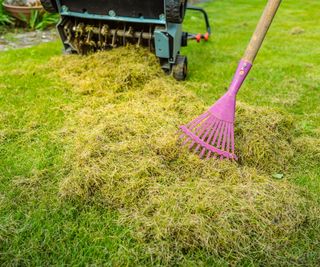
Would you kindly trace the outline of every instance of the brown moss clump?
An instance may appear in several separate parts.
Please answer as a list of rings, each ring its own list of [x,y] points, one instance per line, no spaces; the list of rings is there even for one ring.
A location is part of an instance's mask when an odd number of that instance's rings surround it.
[[[313,137],[309,136],[302,136],[300,137],[295,139],[293,143],[296,153],[300,155],[303,155],[306,160],[315,162],[315,166],[318,166],[320,161],[320,136]]]
[[[305,31],[303,28],[299,27],[295,27],[291,29],[290,33],[293,35],[300,35],[306,32]]]
[[[242,166],[232,162],[211,160],[205,161],[179,147],[177,143],[177,127],[180,123],[187,122],[205,109],[204,104],[183,86],[164,76],[159,69],[154,57],[143,50],[123,49],[100,53],[85,57],[70,56],[66,59],[57,58],[51,62],[54,68],[59,70],[60,77],[69,84],[70,89],[83,95],[73,108],[73,114],[67,122],[61,134],[66,142],[66,151],[65,160],[67,175],[59,187],[62,198],[98,199],[105,207],[119,211],[119,221],[134,228],[136,239],[144,245],[147,252],[165,263],[172,264],[183,254],[199,250],[237,262],[248,252],[259,254],[265,260],[271,259],[277,252],[277,248],[282,246],[294,239],[299,228],[307,219],[309,215],[306,201],[295,188],[285,181],[275,181],[261,174],[250,165],[266,171],[282,168],[286,159],[278,159],[283,151],[287,151],[290,133],[289,121],[277,113],[241,105],[238,114],[237,144],[244,156],[241,157]]]
[[[237,122],[235,132],[237,153],[239,156],[239,162],[244,165],[248,165],[268,173],[269,174],[286,171],[289,162],[292,158],[294,153],[292,143],[293,119],[289,116],[284,114],[279,111],[261,107],[254,107],[239,103],[237,110]]]

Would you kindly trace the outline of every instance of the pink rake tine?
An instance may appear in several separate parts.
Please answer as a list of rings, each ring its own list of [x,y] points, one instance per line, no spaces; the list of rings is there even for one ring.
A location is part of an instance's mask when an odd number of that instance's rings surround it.
[[[230,152],[230,148],[231,136],[231,124],[228,124],[228,132],[227,137],[228,135],[227,140],[227,150],[225,151]]]
[[[220,145],[224,129],[225,125],[225,121],[224,123],[223,121],[219,132],[217,143],[215,147],[218,148],[220,148]],[[216,158],[216,155],[214,155],[214,158]],[[211,144],[214,145],[214,143]]]
[[[243,58],[240,62],[227,92],[206,112],[187,125],[180,126],[180,130],[184,133],[180,136],[187,139],[184,143],[185,144],[191,141],[190,150],[196,144],[197,144],[195,152],[201,151],[199,156],[202,158],[208,150],[207,158],[210,158],[212,154],[215,159],[217,154],[221,159],[225,158],[233,160],[238,158],[235,154],[234,133],[235,110],[236,104],[236,96],[243,83],[250,71],[253,63],[261,46],[281,2],[281,0],[269,0],[262,16],[251,39]]]
[[[226,123],[224,122],[223,121],[221,128],[219,135],[219,136],[216,147],[219,148],[220,148],[221,141],[223,136],[224,128]]]
[[[225,127],[224,131],[222,144],[221,148],[224,152],[225,150],[226,140],[228,137],[227,138],[227,133],[229,128],[229,124],[227,123],[225,123]],[[220,159],[223,159],[223,156],[221,155]],[[227,150],[226,150],[227,152],[229,151]]]
[[[203,113],[201,117],[200,115],[199,117],[195,119],[186,126],[191,130],[200,124],[200,122],[204,121],[209,115],[208,113],[204,113],[204,115]]]
[[[203,140],[205,140],[205,139],[207,136],[210,130],[214,125],[216,122],[215,118],[211,119],[210,120],[210,126],[208,127],[207,128],[204,134],[202,134],[204,135],[199,137]]]
[[[211,145],[214,145],[217,139],[221,128],[223,123],[224,122],[220,121],[216,130],[215,133],[214,137],[211,143]]]
[[[196,132],[197,136],[201,136],[206,129],[206,128],[209,124],[208,120],[207,120],[202,124],[201,125],[197,130],[196,128],[195,134]],[[195,143],[194,141],[190,144],[189,149],[193,149],[192,148]]]
[[[220,121],[217,120],[217,122],[210,135],[207,141],[207,143],[209,143],[210,145],[211,140],[215,133],[219,125]],[[208,152],[207,159],[209,159],[212,152],[209,150]],[[204,148],[203,148],[204,151],[208,149]]]
[[[214,121],[214,125],[213,125],[210,133],[210,129],[208,132],[209,136],[206,141],[206,142],[210,143],[211,138],[212,140],[213,134],[214,134],[217,127],[219,123],[220,122],[215,119]],[[204,155],[207,149],[205,148],[203,148],[200,154],[200,157],[201,159]],[[203,141],[205,141],[205,138],[203,138]]]
[[[199,135],[199,136],[201,140],[205,140],[205,139],[210,131],[210,130],[213,126],[215,124],[215,120],[213,117],[211,124],[209,125],[211,126],[207,128],[206,131],[203,136]],[[199,152],[198,151],[200,147],[199,143],[195,150],[195,152]]]
[[[219,131],[221,127],[222,122],[220,120],[219,122],[216,129],[215,130],[214,136],[211,142],[211,145],[215,145],[213,144],[215,143],[219,133]],[[209,150],[208,155],[208,159],[212,153],[213,152]],[[210,140],[208,143],[210,144]]]
[[[209,133],[210,135],[210,130],[211,132],[213,128],[214,129],[216,124],[218,123],[216,119],[214,117],[211,127],[209,129],[208,128],[206,133],[201,139],[205,141],[208,136],[210,136]]]
[[[235,152],[234,136],[234,127],[235,126],[231,125],[231,142],[232,154],[236,153]]]
[[[223,127],[223,122],[219,121],[218,127],[216,128],[214,136],[212,141],[211,144],[212,145],[214,145],[215,141],[216,143],[217,137],[218,137],[222,127]],[[210,152],[212,151],[209,151],[209,154],[211,154]],[[210,145],[210,142],[208,142],[209,143]]]
[[[190,130],[192,130],[202,121],[208,116],[208,113],[204,113],[204,114],[201,115],[203,116],[200,116],[188,124],[187,127],[190,127]],[[184,146],[190,139],[188,136],[187,139],[183,142],[182,146]],[[184,138],[186,136],[184,133],[180,135],[180,139]]]
[[[199,123],[200,122],[205,119],[208,115],[208,113],[205,113],[200,116],[196,118],[185,126],[189,128],[191,129],[198,125]],[[183,133],[182,135],[184,135]]]
[[[182,126],[180,129],[188,135],[193,139],[195,143],[201,144],[201,146],[205,147],[209,150],[210,150],[214,153],[219,154],[217,155],[222,155],[229,158],[234,157],[235,156],[227,152],[217,148],[209,144],[208,144],[202,140],[194,133],[190,131],[186,128]]]

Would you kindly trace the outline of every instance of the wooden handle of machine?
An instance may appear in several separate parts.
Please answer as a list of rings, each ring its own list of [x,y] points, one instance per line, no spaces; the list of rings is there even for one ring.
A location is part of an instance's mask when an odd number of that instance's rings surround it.
[[[263,42],[270,26],[280,5],[282,0],[269,0],[262,15],[254,33],[251,39],[243,58],[243,60],[252,64],[254,61]]]

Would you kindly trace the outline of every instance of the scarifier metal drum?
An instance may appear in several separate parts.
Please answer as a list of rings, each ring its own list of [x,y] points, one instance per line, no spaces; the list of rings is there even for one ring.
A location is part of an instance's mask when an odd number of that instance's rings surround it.
[[[109,49],[130,44],[147,47],[158,56],[162,69],[167,73],[172,74],[178,80],[184,80],[187,75],[187,57],[180,54],[181,47],[186,46],[189,40],[208,40],[211,33],[208,17],[205,11],[201,8],[187,5],[187,0],[98,0],[91,1],[82,0],[41,0],[42,4],[47,11],[53,13],[60,13],[61,19],[57,27],[66,53],[72,53],[85,54],[96,51]],[[203,13],[206,26],[206,30],[205,34],[192,34],[182,31],[182,25],[185,16],[186,10],[193,10]]]

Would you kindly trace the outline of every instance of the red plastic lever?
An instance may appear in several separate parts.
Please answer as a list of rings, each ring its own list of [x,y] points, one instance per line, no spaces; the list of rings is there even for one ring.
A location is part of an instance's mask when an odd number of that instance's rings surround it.
[[[209,33],[207,31],[204,36],[204,40],[207,41],[209,40]]]
[[[196,37],[197,42],[199,43],[201,40],[201,34],[197,34]]]

